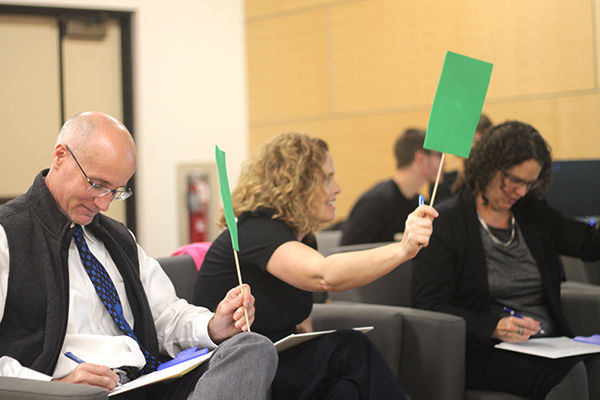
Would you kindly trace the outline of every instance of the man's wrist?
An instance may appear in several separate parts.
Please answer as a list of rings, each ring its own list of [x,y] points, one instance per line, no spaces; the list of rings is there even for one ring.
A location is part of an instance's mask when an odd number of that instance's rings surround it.
[[[217,345],[221,343],[225,338],[217,334],[214,327],[215,322],[214,321],[214,316],[209,320],[207,328],[208,334],[208,335],[211,341]]]

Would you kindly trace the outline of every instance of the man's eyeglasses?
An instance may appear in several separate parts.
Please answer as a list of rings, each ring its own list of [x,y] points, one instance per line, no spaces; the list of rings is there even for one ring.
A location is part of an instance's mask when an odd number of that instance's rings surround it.
[[[89,184],[88,191],[91,191],[95,197],[102,197],[107,195],[110,193],[113,200],[124,200],[128,198],[132,195],[132,189],[125,187],[121,187],[116,189],[112,189],[103,185],[94,182],[90,180],[73,153],[68,146],[65,145],[67,149],[72,156],[80,170]]]
[[[539,182],[537,179],[533,181],[527,181],[517,177],[505,171],[502,171],[504,181],[508,180],[511,186],[516,187],[525,187],[528,191],[535,187],[538,183]]]

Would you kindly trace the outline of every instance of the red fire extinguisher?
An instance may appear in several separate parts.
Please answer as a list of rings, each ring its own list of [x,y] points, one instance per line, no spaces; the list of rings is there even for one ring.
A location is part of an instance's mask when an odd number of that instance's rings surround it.
[[[199,173],[193,173],[188,176],[188,198],[189,220],[189,230],[190,242],[203,242],[208,241],[208,211],[209,189],[208,181],[206,176]]]

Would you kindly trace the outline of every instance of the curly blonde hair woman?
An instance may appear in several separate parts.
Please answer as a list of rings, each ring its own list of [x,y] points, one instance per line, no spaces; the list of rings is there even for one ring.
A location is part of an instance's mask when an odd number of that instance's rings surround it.
[[[416,255],[422,246],[427,246],[437,212],[431,207],[421,206],[408,217],[402,241],[371,250],[323,256],[317,251],[313,232],[322,224],[332,221],[335,216],[335,200],[341,189],[336,181],[333,160],[324,141],[297,133],[284,133],[273,138],[263,145],[255,156],[245,164],[239,185],[233,192],[234,211],[238,218],[239,261],[245,281],[251,285],[255,300],[255,321],[252,329],[275,341],[297,331],[297,325],[309,318],[313,301],[313,292],[345,290],[370,283]],[[387,364],[364,334],[351,330],[340,330],[303,343],[279,354],[279,365],[272,387],[272,399],[404,399],[405,395]],[[225,230],[212,244],[203,262],[195,289],[194,302],[215,310],[224,290],[237,281],[230,234]]]
[[[323,168],[329,150],[327,143],[320,139],[297,133],[287,133],[275,137],[260,148],[256,156],[249,160],[244,164],[238,185],[232,194],[235,214],[240,216],[243,212],[269,208],[274,211],[273,218],[286,222],[296,233],[315,232],[323,223],[312,211],[311,206],[318,198],[326,178]],[[226,227],[224,216],[221,220],[221,226]]]

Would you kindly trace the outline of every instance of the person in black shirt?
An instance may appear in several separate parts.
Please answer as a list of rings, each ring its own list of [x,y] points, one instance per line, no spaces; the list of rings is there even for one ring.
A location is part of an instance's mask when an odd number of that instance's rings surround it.
[[[407,218],[405,234],[401,242],[365,251],[332,255],[324,258],[316,249],[314,230],[334,218],[335,200],[340,188],[334,176],[334,166],[326,142],[303,134],[287,133],[275,137],[261,147],[257,155],[244,165],[239,184],[232,194],[234,211],[238,218],[239,260],[244,280],[252,286],[255,299],[255,319],[253,330],[275,341],[298,331],[297,326],[302,323],[310,331],[309,317],[312,307],[312,292],[346,290],[370,283],[416,255],[422,246],[427,246],[432,230],[432,220],[439,214],[429,206],[420,206]],[[392,372],[365,334],[350,330],[341,330],[304,343],[281,353],[277,372],[272,387],[272,399],[404,399],[404,394]],[[194,302],[214,308],[225,290],[238,280],[229,232],[225,231],[214,241],[203,262],[195,288]]]
[[[419,190],[426,182],[435,180],[441,159],[441,153],[423,148],[425,136],[425,131],[421,129],[408,128],[397,139],[394,146],[394,153],[396,161],[396,170],[392,178],[378,183],[362,195],[353,207],[348,218],[342,225],[341,245],[348,245],[361,243],[390,242],[395,240],[395,235],[404,231],[404,224],[408,216],[418,205],[417,195]]]

